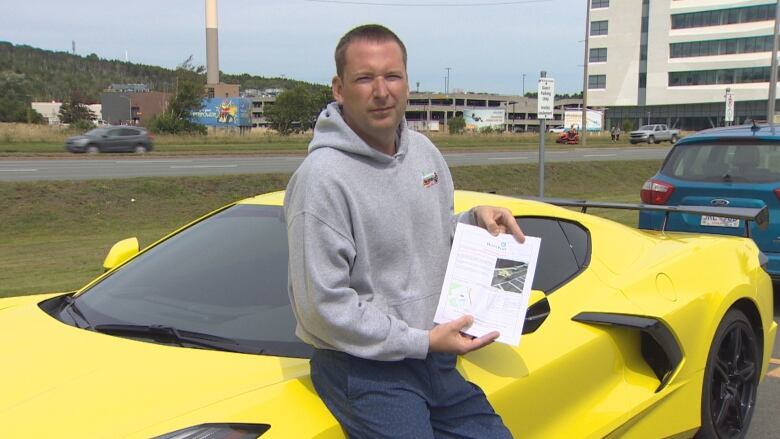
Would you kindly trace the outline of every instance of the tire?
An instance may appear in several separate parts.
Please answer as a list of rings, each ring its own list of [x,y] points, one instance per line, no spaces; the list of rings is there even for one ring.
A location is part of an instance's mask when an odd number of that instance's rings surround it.
[[[674,133],[671,137],[670,142],[671,144],[675,144],[677,142],[678,138],[679,137],[675,134]]]
[[[86,151],[87,153],[92,154],[96,154],[101,152],[99,147],[98,146],[94,144],[91,144],[87,146]]]
[[[701,415],[702,425],[695,438],[702,439],[741,439],[745,437],[754,411],[759,378],[762,362],[756,335],[745,314],[733,308],[724,317],[717,329],[711,345],[705,370],[701,404]]]
[[[648,140],[648,144],[655,144],[656,142],[655,137],[653,136],[649,136]]]
[[[147,152],[148,150],[146,146],[142,144],[139,144],[135,146],[134,151],[137,154],[143,154]]]

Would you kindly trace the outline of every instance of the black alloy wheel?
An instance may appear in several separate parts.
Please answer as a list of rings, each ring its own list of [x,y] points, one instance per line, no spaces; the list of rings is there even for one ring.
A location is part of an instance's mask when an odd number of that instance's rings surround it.
[[[670,143],[672,143],[673,144],[677,142],[678,138],[676,134],[673,134],[671,137]]]
[[[756,335],[747,318],[741,311],[732,309],[725,315],[716,332],[710,350],[705,371],[702,396],[702,426],[696,438],[717,439],[740,439],[745,437],[753,414],[756,400],[759,377],[762,362]]]
[[[655,138],[655,137],[651,135],[650,137],[649,135],[648,142],[650,144],[654,144],[656,143]]]

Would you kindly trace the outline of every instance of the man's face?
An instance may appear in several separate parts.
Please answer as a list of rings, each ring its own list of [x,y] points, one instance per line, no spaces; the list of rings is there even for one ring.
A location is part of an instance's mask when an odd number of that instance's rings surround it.
[[[402,51],[395,41],[379,42],[359,40],[353,42],[347,47],[342,77],[334,77],[332,86],[334,98],[342,106],[345,121],[359,136],[374,147],[376,142],[382,143],[394,138],[396,130],[404,115],[409,94],[408,81]]]

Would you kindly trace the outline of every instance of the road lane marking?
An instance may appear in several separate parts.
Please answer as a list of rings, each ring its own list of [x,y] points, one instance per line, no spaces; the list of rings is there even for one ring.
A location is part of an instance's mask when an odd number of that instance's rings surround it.
[[[206,168],[234,168],[238,166],[239,165],[233,164],[231,165],[194,165],[170,166],[171,169],[185,169]]]
[[[191,160],[139,160],[115,160],[114,163],[117,164],[137,164],[158,163],[188,163],[193,161]]]
[[[522,159],[526,159],[529,157],[489,157],[488,160],[511,160]]]
[[[586,154],[582,156],[585,157],[612,157],[618,155],[616,154]]]
[[[38,169],[0,169],[0,172],[33,172],[38,171]]]

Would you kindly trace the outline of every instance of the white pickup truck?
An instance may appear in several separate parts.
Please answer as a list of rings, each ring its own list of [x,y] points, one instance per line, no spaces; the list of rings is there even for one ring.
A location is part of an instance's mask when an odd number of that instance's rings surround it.
[[[679,137],[680,130],[674,129],[668,129],[667,125],[663,124],[643,125],[637,130],[630,132],[629,140],[631,144],[642,143],[647,143],[652,144],[664,141],[668,141],[675,144]]]

